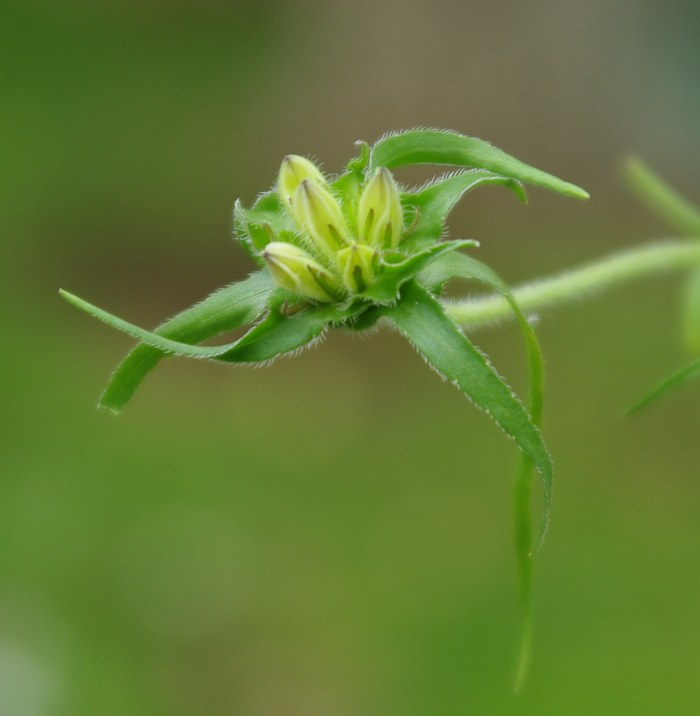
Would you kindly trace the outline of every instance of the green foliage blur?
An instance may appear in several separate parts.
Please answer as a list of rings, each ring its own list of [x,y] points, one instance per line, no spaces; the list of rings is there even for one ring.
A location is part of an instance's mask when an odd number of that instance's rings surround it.
[[[539,328],[549,369],[545,429],[557,469],[552,529],[536,565],[536,642],[530,682],[517,698],[511,689],[518,625],[509,489],[516,448],[394,335],[380,333],[367,340],[338,333],[314,350],[257,370],[167,360],[146,382],[127,412],[117,418],[94,408],[107,376],[131,343],[58,300],[61,285],[142,325],[154,324],[253,268],[230,239],[231,206],[238,195],[247,203],[273,183],[281,157],[290,152],[312,155],[337,172],[354,152],[354,139],[374,140],[390,129],[440,125],[488,139],[508,152],[587,188],[594,198],[583,204],[532,189],[527,208],[498,188],[477,191],[453,214],[451,237],[480,239],[480,255],[512,283],[668,233],[625,194],[616,175],[617,161],[633,149],[697,201],[700,158],[699,7],[695,1],[553,2],[244,2],[209,0],[7,0],[0,11],[3,108],[0,114],[0,309],[4,350],[0,359],[0,716],[240,715],[611,714],[700,714],[700,547],[699,392],[695,385],[630,420],[618,416],[642,390],[680,363],[683,350],[677,328],[680,281],[669,278],[632,287],[542,316]],[[518,389],[524,385],[524,356],[516,330],[506,326],[474,335]]]

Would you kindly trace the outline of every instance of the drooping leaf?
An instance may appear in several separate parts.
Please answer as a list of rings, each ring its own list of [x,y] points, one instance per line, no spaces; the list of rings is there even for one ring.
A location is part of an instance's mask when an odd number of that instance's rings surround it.
[[[419,281],[434,291],[452,278],[474,279],[502,295],[510,306],[524,339],[528,359],[529,381],[528,406],[531,417],[538,427],[542,417],[544,386],[544,370],[542,352],[534,330],[519,306],[507,284],[489,267],[471,256],[459,253],[451,253],[439,257],[419,274]],[[545,503],[543,524],[536,545],[540,544],[548,525],[551,497],[551,476],[542,471]],[[529,526],[525,526],[525,515],[520,515],[520,522],[515,532],[523,534],[530,532]],[[533,546],[530,540],[526,546],[527,554],[531,553]],[[529,498],[526,514],[529,515]]]
[[[549,522],[552,490],[551,473],[542,473],[544,492],[544,515],[538,538],[533,545],[531,509],[532,475],[534,464],[530,456],[521,451],[513,487],[514,529],[518,566],[519,590],[523,612],[522,636],[515,682],[516,691],[520,690],[527,676],[531,648],[532,616],[531,596],[532,584],[532,556],[541,544]],[[534,330],[520,308],[507,284],[489,267],[468,255],[454,253],[439,257],[419,276],[419,280],[433,290],[440,290],[443,284],[453,278],[475,279],[502,295],[511,307],[524,339],[528,360],[529,387],[528,394],[528,409],[533,422],[537,427],[541,427],[544,392],[544,366],[542,352]]]
[[[695,360],[670,376],[656,386],[626,411],[627,415],[638,411],[661,398],[673,390],[681,386],[692,379],[700,376],[700,360]]]
[[[700,208],[686,199],[650,168],[647,164],[637,157],[630,157],[624,165],[624,174],[628,185],[638,200],[673,229],[683,235],[700,238]]]
[[[479,186],[488,184],[503,185],[512,190],[522,201],[526,201],[526,194],[520,182],[512,178],[501,176],[485,170],[470,170],[440,178],[421,190],[403,195],[402,202],[408,213],[415,217],[413,226],[408,229],[407,236],[402,243],[409,251],[423,244],[435,241],[442,233],[448,216],[464,194]]]
[[[434,164],[485,169],[500,175],[545,188],[569,196],[583,199],[588,198],[588,193],[579,187],[526,164],[482,140],[456,133],[429,129],[417,129],[389,135],[377,142],[372,148],[370,158],[370,170],[380,166],[391,168],[416,164]]]
[[[260,316],[266,308],[268,299],[274,287],[272,280],[267,271],[261,271],[244,280],[218,290],[202,301],[162,324],[155,332],[162,337],[187,343],[197,343],[250,323]],[[132,350],[117,367],[99,403],[114,412],[118,412],[125,407],[148,372],[154,368],[165,354],[161,351],[148,345],[139,345]]]
[[[522,403],[489,363],[485,357],[471,342],[458,326],[447,315],[442,306],[429,291],[413,280],[404,285],[399,301],[393,306],[383,309],[384,314],[408,339],[414,346],[439,373],[452,382],[479,407],[488,413],[517,444],[541,474],[546,493],[550,492],[552,473],[551,460],[538,427]]]
[[[264,320],[250,329],[244,336],[232,342],[216,346],[199,346],[171,339],[157,333],[141,328],[65,291],[60,291],[62,297],[74,306],[112,327],[133,337],[164,355],[233,362],[263,362],[298,349],[319,336],[328,325],[350,319],[364,309],[362,305],[346,308],[333,304],[310,305],[290,315],[276,310],[270,311]]]

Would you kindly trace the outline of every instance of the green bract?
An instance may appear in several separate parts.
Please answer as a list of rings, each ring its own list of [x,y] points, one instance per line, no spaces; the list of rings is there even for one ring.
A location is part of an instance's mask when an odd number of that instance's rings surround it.
[[[309,160],[292,154],[283,159],[275,188],[261,196],[250,209],[235,203],[234,219],[235,235],[260,269],[244,281],[227,286],[152,331],[141,329],[65,292],[61,293],[70,303],[140,341],[117,368],[100,402],[116,413],[125,406],[146,374],[164,357],[174,355],[233,363],[261,363],[305,347],[332,327],[360,331],[372,327],[380,318],[397,328],[439,374],[451,381],[515,441],[523,454],[516,482],[516,530],[522,600],[528,604],[531,554],[544,533],[548,518],[552,473],[551,461],[539,429],[542,405],[542,358],[535,334],[507,287],[490,268],[459,251],[477,246],[475,241],[443,239],[447,216],[463,195],[480,185],[499,184],[510,188],[521,200],[525,198],[523,184],[530,183],[567,195],[586,199],[584,190],[525,164],[481,140],[451,132],[421,129],[388,135],[371,147],[360,142],[360,153],[338,177],[327,177]],[[479,281],[503,296],[516,318],[526,344],[530,378],[527,408],[453,319],[439,299],[444,284],[453,279]],[[445,165],[458,168],[418,189],[402,189],[389,170],[413,164]],[[537,540],[532,539],[530,523],[530,485],[533,466],[540,474],[544,487],[545,505],[543,525]],[[240,326],[249,326],[242,338],[220,346],[198,346],[203,341]]]

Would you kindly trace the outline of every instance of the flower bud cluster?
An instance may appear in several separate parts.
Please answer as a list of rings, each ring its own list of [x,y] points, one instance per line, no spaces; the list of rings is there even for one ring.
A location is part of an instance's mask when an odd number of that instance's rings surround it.
[[[277,188],[281,200],[290,213],[297,231],[294,236],[297,243],[275,240],[264,246],[263,257],[277,285],[315,301],[326,302],[338,301],[363,292],[380,276],[382,251],[396,249],[403,233],[404,223],[399,191],[392,174],[385,168],[378,168],[364,186],[356,203],[335,195],[318,167],[309,160],[297,155],[289,155],[283,160],[279,174]]]

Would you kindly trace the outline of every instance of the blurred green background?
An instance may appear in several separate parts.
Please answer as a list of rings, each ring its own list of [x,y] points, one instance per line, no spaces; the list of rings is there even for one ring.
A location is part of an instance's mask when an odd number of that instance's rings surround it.
[[[98,394],[129,340],[68,307],[56,295],[60,285],[141,324],[151,325],[252,269],[230,238],[230,210],[237,195],[247,203],[272,184],[281,158],[290,151],[316,157],[333,173],[354,153],[354,139],[374,140],[387,130],[423,125],[451,128],[485,138],[526,161],[587,187],[593,198],[586,204],[533,190],[525,208],[500,188],[469,195],[452,217],[452,235],[482,240],[480,255],[512,283],[666,234],[622,189],[617,164],[628,151],[636,151],[696,200],[700,173],[700,5],[694,0],[407,2],[226,2],[214,0],[5,0],[1,13],[0,211],[2,429],[0,436],[0,716],[241,715],[700,714],[700,482],[698,472],[698,389],[693,385],[633,419],[620,420],[621,409],[684,358],[678,334],[678,278],[650,281],[543,315],[540,330],[548,365],[547,437],[557,465],[552,530],[537,564],[535,650],[530,682],[518,698],[510,691],[518,627],[509,491],[516,450],[486,419],[432,373],[397,335],[332,336],[320,347],[267,369],[247,370],[168,360],[147,381],[121,417],[94,410]],[[516,331],[507,326],[475,335],[515,386],[523,388],[523,355]]]

